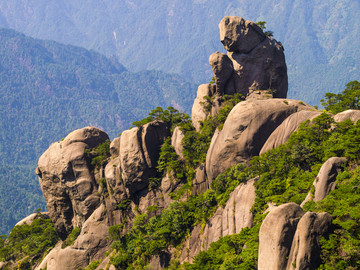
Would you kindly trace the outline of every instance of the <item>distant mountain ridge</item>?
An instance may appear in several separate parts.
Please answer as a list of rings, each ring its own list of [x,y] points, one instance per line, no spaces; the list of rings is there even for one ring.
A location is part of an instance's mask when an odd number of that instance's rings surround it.
[[[360,46],[360,40],[356,38],[360,34],[359,17],[360,5],[359,1],[344,0],[316,1],[280,0],[275,3],[269,0],[248,2],[244,0],[221,2],[212,0],[166,1],[118,1],[110,0],[101,2],[75,1],[64,0],[60,2],[28,1],[13,0],[0,6],[0,25],[15,29],[37,38],[50,39],[65,43],[69,43],[98,51],[106,55],[115,55],[130,70],[154,69],[179,74],[188,80],[203,83],[210,81],[212,73],[208,63],[208,57],[212,52],[223,49],[219,41],[217,26],[223,16],[228,15],[240,16],[251,21],[268,21],[267,28],[274,32],[274,37],[284,45],[288,65],[289,85],[289,97],[303,100],[315,106],[327,91],[340,92],[348,81],[359,79],[360,57],[357,51]]]
[[[108,134],[113,138],[130,126],[132,122],[145,116],[148,111],[159,106],[164,107],[173,106],[186,112],[190,111],[192,99],[195,95],[196,87],[190,83],[185,82],[180,76],[167,74],[160,71],[144,71],[137,73],[128,72],[123,65],[94,51],[89,51],[79,47],[30,38],[13,30],[0,29],[0,159],[0,197],[3,203],[0,208],[1,221],[0,234],[4,233],[19,219],[35,209],[32,205],[44,206],[37,180],[33,173],[38,157],[53,141],[61,140],[71,130],[89,125],[112,131]],[[35,202],[29,201],[30,191],[25,189],[31,187],[35,189],[34,193],[40,199]],[[7,217],[14,219],[9,224]],[[24,173],[19,167],[24,166]]]

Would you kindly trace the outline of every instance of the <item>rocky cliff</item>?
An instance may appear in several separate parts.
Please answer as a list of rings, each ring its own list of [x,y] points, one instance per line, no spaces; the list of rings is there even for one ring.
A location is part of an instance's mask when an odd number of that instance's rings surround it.
[[[274,149],[286,143],[294,132],[303,127],[316,127],[320,111],[300,101],[287,99],[287,74],[282,45],[271,37],[267,37],[255,23],[236,17],[225,17],[219,24],[221,41],[228,53],[222,54],[217,52],[211,55],[209,61],[214,73],[214,84],[201,85],[193,105],[192,126],[173,111],[164,111],[151,117],[140,125],[125,131],[110,143],[107,133],[93,127],[86,127],[72,132],[64,139],[51,145],[40,158],[36,172],[47,203],[50,217],[60,238],[58,244],[32,268],[39,269],[73,269],[84,268],[96,261],[97,269],[124,269],[128,267],[157,269],[189,263],[200,263],[197,256],[214,247],[213,243],[237,235],[243,236],[252,229],[257,230],[255,264],[258,269],[315,269],[322,263],[320,239],[332,232],[332,217],[329,213],[307,211],[302,208],[305,204],[322,200],[336,187],[336,177],[348,159],[335,156],[326,161],[314,180],[314,188],[307,186],[301,190],[303,197],[296,199],[299,203],[282,203],[280,197],[273,196],[270,201],[261,202],[261,180],[277,173],[262,173],[257,156],[265,156]],[[360,115],[352,110],[325,119],[333,123],[350,119],[356,122]],[[77,238],[68,245],[64,245],[76,228],[80,228]],[[239,252],[253,249],[239,240]],[[230,107],[229,102],[240,97],[242,101]],[[15,262],[3,262],[0,267],[15,266]],[[234,264],[239,265],[245,260],[244,256]],[[312,173],[301,161],[300,166]],[[332,127],[323,124],[326,132]],[[212,139],[206,137],[210,128]]]

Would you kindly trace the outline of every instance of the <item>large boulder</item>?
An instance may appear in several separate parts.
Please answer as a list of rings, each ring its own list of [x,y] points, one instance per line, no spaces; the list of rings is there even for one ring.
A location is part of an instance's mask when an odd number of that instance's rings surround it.
[[[39,182],[49,210],[49,215],[54,223],[57,232],[63,240],[70,233],[73,227],[81,227],[85,220],[89,217],[99,204],[100,199],[97,193],[98,187],[91,167],[89,158],[85,151],[87,149],[91,149],[99,145],[109,139],[108,135],[101,130],[94,127],[87,127],[71,132],[64,140],[52,144],[43,154],[40,158],[36,172],[39,176]]]
[[[227,118],[221,131],[216,131],[212,139],[206,158],[206,173],[210,181],[230,167],[239,163],[246,163],[254,156],[259,155],[261,149],[272,132],[289,116],[294,113],[299,111],[312,109],[312,107],[297,100],[273,99],[265,100],[247,100],[236,105],[231,111]]]
[[[211,110],[211,105],[209,111],[206,110],[204,105],[206,105],[208,101],[204,98],[207,97],[211,97],[215,94],[216,90],[216,85],[212,84],[203,84],[198,87],[197,94],[197,96],[194,101],[192,109],[192,122],[194,126],[197,131],[200,131],[200,122],[205,120],[206,118],[209,114]]]
[[[331,191],[335,189],[336,185],[336,178],[338,174],[342,169],[342,165],[348,160],[345,158],[335,157],[331,157],[333,158],[328,159],[322,166],[316,178],[315,179],[314,184],[315,190],[313,199],[315,202],[324,199]]]
[[[310,111],[306,110],[302,110],[289,116],[283,123],[276,128],[274,132],[270,135],[260,152],[260,155],[272,149],[277,147],[282,144],[285,144],[292,133],[296,131],[300,126],[301,124],[307,120],[311,120],[320,115],[321,112],[314,110]]]
[[[171,139],[171,144],[174,148],[175,152],[179,155],[179,157],[183,159],[184,158],[183,153],[183,148],[182,141],[184,137],[185,136],[183,132],[179,126],[176,126],[174,130]]]
[[[327,160],[322,166],[320,170],[313,183],[314,189],[314,194],[309,193],[301,205],[302,206],[308,201],[312,200],[316,202],[324,199],[331,191],[335,189],[336,185],[336,178],[338,174],[342,169],[342,164],[346,163],[347,159],[343,157],[332,157]]]
[[[233,64],[229,57],[225,54],[217,52],[214,53],[209,56],[209,63],[212,68],[214,75],[216,86],[216,92],[223,95],[225,87],[234,70],[233,69]]]
[[[330,232],[332,219],[330,214],[326,213],[320,213],[306,212],[302,217],[299,222],[294,236],[290,253],[286,269],[291,270],[301,270],[310,269],[308,270],[316,269],[320,266],[321,262],[320,254],[321,252],[319,241],[321,237],[326,236]]]
[[[240,93],[246,96],[250,90],[265,90],[270,89],[274,90],[274,97],[279,98],[286,98],[288,89],[287,67],[285,61],[284,50],[281,44],[271,37],[267,37],[259,27],[254,23],[250,21],[245,21],[242,17],[226,16],[221,21],[219,25],[220,33],[220,39],[228,53],[226,57],[218,53],[213,54],[210,58],[210,63],[214,72],[216,83],[220,83],[217,89],[225,94]],[[234,70],[230,73],[230,67]],[[228,59],[232,61],[231,65]]]
[[[130,196],[136,192],[141,190],[147,187],[149,182],[149,178],[153,176],[156,172],[157,160],[158,160],[161,146],[165,140],[170,134],[169,126],[165,123],[160,121],[153,121],[139,128],[133,128],[122,133],[120,141],[120,150],[119,157],[122,176],[122,180]]]
[[[224,46],[225,49],[230,52],[248,53],[252,50],[263,41],[266,37],[260,27],[253,22],[249,21],[245,21],[243,18],[234,16],[225,16],[219,23],[220,36],[220,40]]]
[[[334,120],[337,122],[341,122],[346,120],[349,119],[355,123],[360,119],[360,110],[348,110],[341,112],[337,114],[334,116]]]
[[[298,222],[304,214],[304,212],[296,203],[287,203],[272,209],[266,217],[261,225],[259,233],[259,246],[258,269],[261,270],[271,270],[286,269],[287,263]]]
[[[62,247],[62,243],[60,243],[48,254],[37,268],[38,269],[59,270],[57,269],[71,270],[80,268],[84,268],[89,265],[90,262],[96,260],[101,260],[108,249],[110,242],[108,238],[108,231],[109,227],[106,218],[106,210],[103,204],[97,208],[84,224],[81,229],[81,232],[73,245],[63,248]]]

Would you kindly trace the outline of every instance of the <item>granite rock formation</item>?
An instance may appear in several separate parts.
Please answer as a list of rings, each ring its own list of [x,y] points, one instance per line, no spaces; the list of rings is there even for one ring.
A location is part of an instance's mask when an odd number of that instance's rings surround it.
[[[312,109],[312,107],[296,100],[271,99],[265,100],[250,100],[241,102],[234,107],[228,116],[221,131],[214,134],[206,157],[206,172],[210,181],[230,167],[238,163],[246,163],[254,156],[259,155],[261,149],[274,130],[290,115],[299,111]]]
[[[320,170],[313,183],[314,189],[314,194],[309,193],[301,205],[302,206],[308,201],[312,200],[316,202],[324,199],[331,191],[335,189],[336,185],[336,178],[338,174],[342,169],[342,166],[346,163],[347,159],[338,157],[332,157],[327,160],[322,166]]]
[[[220,39],[228,53],[226,54],[215,52],[208,59],[214,73],[215,85],[215,90],[213,85],[201,85],[198,90],[197,97],[194,102],[192,113],[192,119],[195,127],[199,131],[199,121],[203,121],[207,116],[216,114],[221,104],[221,96],[225,94],[232,95],[236,93],[241,93],[245,98],[252,90],[266,90],[271,89],[275,98],[286,98],[288,89],[287,69],[282,45],[271,37],[267,37],[260,28],[254,23],[250,21],[245,21],[242,17],[226,16],[221,21],[219,25],[220,33]],[[205,96],[213,99],[211,110],[205,111],[202,109]]]
[[[85,221],[99,205],[100,199],[97,194],[98,188],[94,174],[91,168],[89,157],[85,154],[85,150],[94,148],[109,139],[106,133],[94,127],[85,127],[85,128],[74,131],[68,135],[65,139],[59,142],[53,143],[45,153],[40,157],[36,171],[39,176],[40,185],[47,203],[49,215],[54,222],[56,231],[62,239],[65,239],[74,227],[81,227]]]
[[[186,241],[179,258],[181,262],[187,261],[192,262],[193,258],[202,250],[207,250],[212,242],[216,242],[221,237],[233,234],[238,233],[245,227],[252,227],[253,223],[253,215],[250,211],[255,201],[256,196],[255,191],[254,183],[258,178],[254,178],[236,187],[236,189],[231,193],[225,206],[218,208],[213,216],[206,224],[202,231],[201,224],[194,228],[190,236]]]

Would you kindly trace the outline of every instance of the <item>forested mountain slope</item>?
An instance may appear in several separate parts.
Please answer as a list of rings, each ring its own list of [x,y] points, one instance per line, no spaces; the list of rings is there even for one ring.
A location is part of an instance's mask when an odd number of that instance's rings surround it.
[[[282,42],[286,50],[290,90],[290,97],[301,99],[313,105],[318,105],[326,91],[339,92],[348,81],[354,80],[359,72],[359,53],[360,41],[357,37],[360,33],[360,24],[359,20],[360,2],[351,0],[310,1],[292,0],[280,0],[275,3],[269,0],[259,1],[232,0],[224,2],[212,0],[162,1],[119,1],[109,0],[100,2],[78,1],[25,1],[15,0],[13,1],[2,1],[0,8],[0,25],[18,30],[34,37],[55,40],[66,44],[69,43],[98,51],[106,55],[115,55],[130,70],[156,69],[179,74],[188,80],[204,83],[210,81],[212,74],[208,64],[208,56],[218,48],[216,44],[218,39],[217,25],[224,15],[236,15],[255,21],[268,21],[267,28],[275,33],[278,40]]]
[[[94,51],[89,51],[83,48],[30,38],[12,30],[0,29],[0,157],[1,163],[0,190],[2,203],[0,208],[1,222],[0,232],[5,233],[14,223],[35,209],[29,197],[33,189],[37,197],[36,204],[42,202],[39,207],[44,206],[35,176],[29,176],[29,168],[33,172],[38,156],[55,140],[59,140],[75,128],[91,125],[110,131],[109,136],[115,137],[137,119],[144,117],[148,111],[158,106],[171,106],[189,112],[192,100],[195,94],[195,87],[176,75],[171,75],[158,71],[144,71],[136,73],[129,72],[116,60],[107,58]],[[24,165],[24,171],[18,167]]]

